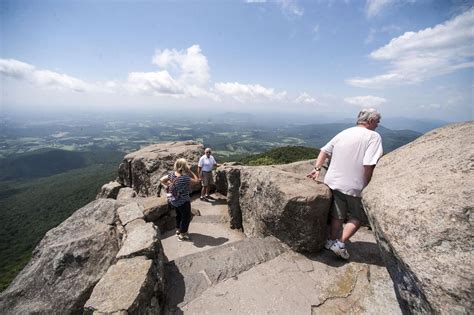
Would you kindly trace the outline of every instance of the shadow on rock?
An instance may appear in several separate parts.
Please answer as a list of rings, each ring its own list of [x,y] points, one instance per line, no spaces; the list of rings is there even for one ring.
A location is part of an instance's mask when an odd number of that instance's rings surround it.
[[[332,251],[324,249],[319,253],[307,256],[309,259],[323,263],[332,267],[341,267],[347,263],[354,262],[380,266],[385,267],[385,264],[382,258],[377,244],[361,241],[354,242],[350,242],[346,245],[350,255],[349,260],[345,260],[340,258],[335,255]]]
[[[178,304],[184,301],[185,293],[185,284],[183,275],[179,271],[174,262],[170,262],[165,265],[165,276],[167,284],[167,289],[166,300],[164,308],[164,314],[183,314],[182,310],[178,306]]]
[[[198,247],[211,246],[218,246],[223,244],[228,241],[229,241],[229,239],[224,237],[220,237],[216,238],[211,236],[194,233],[189,233],[190,236],[194,245],[194,246]]]

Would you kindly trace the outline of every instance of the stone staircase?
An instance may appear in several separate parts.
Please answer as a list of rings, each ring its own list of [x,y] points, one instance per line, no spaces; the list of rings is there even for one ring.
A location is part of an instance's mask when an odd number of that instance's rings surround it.
[[[380,257],[379,252],[371,231],[363,229],[358,232],[349,246],[352,255],[350,262],[341,261],[332,253],[327,251],[307,256],[294,252],[274,237],[258,238],[246,238],[243,233],[228,228],[228,211],[225,196],[214,194],[212,202],[204,202],[198,199],[192,201],[193,211],[201,213],[192,220],[189,231],[192,242],[179,242],[173,230],[162,235],[163,250],[166,257],[165,268],[166,295],[164,309],[164,314],[344,314],[348,313],[361,314],[400,314],[390,278]]]

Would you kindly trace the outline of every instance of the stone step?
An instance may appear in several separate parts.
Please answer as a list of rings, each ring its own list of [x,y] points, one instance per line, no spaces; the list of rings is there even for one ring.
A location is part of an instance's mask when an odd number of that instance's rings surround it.
[[[172,314],[180,308],[201,295],[205,291],[214,285],[227,279],[237,276],[243,272],[250,269],[256,265],[270,260],[280,255],[287,250],[275,237],[267,237],[263,239],[246,239],[236,242],[183,257],[177,258],[173,261],[165,264],[165,278],[167,282],[167,292],[166,313]]]
[[[325,250],[317,254],[305,256],[289,250],[274,258],[261,263],[233,277],[225,270],[223,275],[218,275],[217,283],[213,282],[216,278],[216,273],[209,274],[207,268],[200,274],[195,272],[202,266],[194,266],[200,262],[188,261],[190,266],[183,267],[184,261],[178,258],[177,263],[182,273],[178,275],[180,280],[190,287],[181,292],[183,301],[177,305],[176,313],[185,314],[353,314],[401,314],[390,277],[384,266],[372,235],[366,231],[362,230],[354,236],[354,241],[350,244],[351,260],[347,262],[337,258],[331,251]],[[212,266],[215,260],[209,260],[207,264]],[[217,257],[225,264],[225,257]],[[207,285],[204,280],[208,279],[211,284]],[[205,279],[198,282],[200,276]],[[189,276],[191,269],[194,273]]]

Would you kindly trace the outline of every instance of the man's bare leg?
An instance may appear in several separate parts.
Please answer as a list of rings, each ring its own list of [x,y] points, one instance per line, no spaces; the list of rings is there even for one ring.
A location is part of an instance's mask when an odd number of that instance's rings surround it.
[[[331,218],[331,222],[330,239],[333,240],[340,239],[343,229],[343,224],[344,220],[342,219],[338,219],[333,217]]]
[[[346,243],[357,231],[360,227],[361,226],[361,222],[359,220],[353,219],[350,219],[345,225],[342,234],[341,242]]]

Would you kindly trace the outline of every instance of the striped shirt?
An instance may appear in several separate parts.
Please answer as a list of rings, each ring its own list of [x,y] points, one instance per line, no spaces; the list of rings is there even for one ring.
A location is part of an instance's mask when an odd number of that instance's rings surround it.
[[[176,193],[168,197],[169,202],[175,207],[178,207],[191,200],[189,195],[190,191],[189,184],[190,186],[190,177],[187,175],[176,176],[174,172],[169,172],[168,175],[171,184],[170,189],[173,185],[175,187],[171,190]]]

